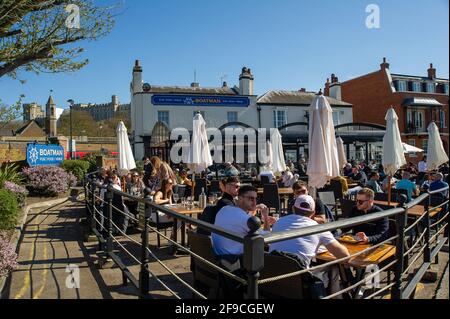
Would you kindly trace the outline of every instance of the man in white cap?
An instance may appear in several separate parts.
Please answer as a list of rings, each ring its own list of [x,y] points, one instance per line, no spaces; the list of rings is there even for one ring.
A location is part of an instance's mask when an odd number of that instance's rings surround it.
[[[269,251],[278,251],[291,253],[296,255],[309,267],[312,258],[314,258],[321,244],[324,245],[332,255],[338,258],[342,258],[350,255],[346,247],[339,243],[330,232],[325,232],[321,233],[278,242],[271,244]],[[274,225],[271,232],[277,232],[289,230],[300,229],[305,227],[319,225],[314,219],[315,211],[315,203],[313,198],[308,195],[301,195],[296,200],[293,207],[294,214],[287,215],[279,219]]]

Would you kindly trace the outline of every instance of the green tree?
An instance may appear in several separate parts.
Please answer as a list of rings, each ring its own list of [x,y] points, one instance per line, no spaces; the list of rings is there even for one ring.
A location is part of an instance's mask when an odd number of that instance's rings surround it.
[[[72,136],[97,136],[98,125],[93,119],[89,112],[85,111],[78,111],[72,110]],[[60,117],[58,123],[58,133],[66,136],[70,136],[70,112],[64,112]]]
[[[22,116],[22,99],[25,95],[21,95],[19,101],[12,105],[7,105],[2,103],[1,98],[0,101],[0,129],[7,127],[9,123],[17,119],[21,116]]]
[[[76,43],[85,40],[97,40],[110,32],[114,24],[113,7],[103,7],[95,5],[93,0],[0,0],[0,77],[7,75],[17,79],[17,72],[21,69],[38,73],[43,72],[65,72],[79,70],[87,64],[88,60],[80,57],[84,49]],[[79,17],[79,27],[77,23],[77,17]]]
[[[105,120],[100,123],[102,125],[101,136],[108,137],[116,136],[116,130],[117,126],[120,121],[123,121],[127,129],[130,130],[131,124],[131,119],[127,116],[125,116],[121,114],[119,114],[112,118]]]

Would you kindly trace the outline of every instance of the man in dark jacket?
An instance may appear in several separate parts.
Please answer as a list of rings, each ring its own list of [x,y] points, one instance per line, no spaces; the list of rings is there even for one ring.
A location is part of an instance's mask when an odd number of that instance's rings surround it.
[[[222,197],[220,199],[214,207],[207,207],[204,211],[199,218],[201,220],[209,223],[214,224],[216,216],[219,210],[225,206],[230,206],[228,205],[234,206],[234,199],[237,195],[240,187],[240,183],[238,177],[231,176],[223,179],[220,183],[220,187],[223,193]],[[204,229],[199,227],[197,232],[201,234],[210,235],[210,231]]]
[[[376,244],[388,239],[389,233],[389,222],[387,217],[368,223],[358,224],[350,229],[344,229],[343,233],[353,229],[353,232],[360,241],[364,243]],[[356,205],[349,214],[349,218],[357,217],[372,213],[383,211],[380,207],[374,205],[374,192],[368,188],[363,188],[358,192],[357,197]]]

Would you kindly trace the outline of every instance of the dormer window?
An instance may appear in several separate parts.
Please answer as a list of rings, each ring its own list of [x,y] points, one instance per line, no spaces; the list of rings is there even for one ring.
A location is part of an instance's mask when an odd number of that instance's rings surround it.
[[[403,81],[399,80],[395,83],[397,83],[397,91],[402,92],[408,91],[407,90],[407,88],[406,81]]]
[[[435,83],[429,82],[431,83],[427,83],[426,88],[427,88],[427,92],[430,93],[435,93]]]
[[[412,85],[412,91],[415,92],[421,92],[421,83],[419,82],[413,82]]]

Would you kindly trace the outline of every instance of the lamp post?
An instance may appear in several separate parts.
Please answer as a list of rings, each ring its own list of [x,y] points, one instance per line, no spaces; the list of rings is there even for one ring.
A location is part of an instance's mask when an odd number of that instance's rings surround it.
[[[69,110],[69,133],[70,137],[69,142],[69,146],[70,158],[72,161],[73,157],[73,149],[72,132],[72,107],[74,104],[74,100],[70,99],[66,101],[69,103],[70,112]]]

